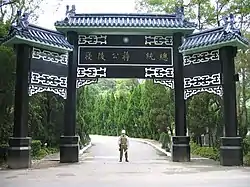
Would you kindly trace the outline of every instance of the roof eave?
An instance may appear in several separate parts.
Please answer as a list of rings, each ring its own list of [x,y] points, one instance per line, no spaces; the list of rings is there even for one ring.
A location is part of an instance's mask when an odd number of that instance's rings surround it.
[[[1,45],[12,46],[15,44],[26,44],[30,45],[34,47],[41,48],[49,50],[52,50],[56,52],[60,52],[64,53],[66,52],[73,51],[73,48],[68,48],[60,46],[49,44],[47,44],[43,42],[34,41],[26,38],[21,37],[21,36],[16,35],[1,43]]]
[[[240,40],[238,38],[228,41],[214,44],[210,45],[209,45],[198,47],[187,49],[180,50],[178,51],[184,55],[187,55],[195,53],[202,52],[204,51],[217,49],[223,47],[230,46],[237,47],[237,49],[241,49],[245,50],[249,48],[249,45],[248,45],[244,43]]]
[[[171,27],[173,28],[165,27],[120,27],[108,27],[98,26],[94,27],[74,26],[59,26],[55,25],[55,28],[59,31],[65,33],[72,30],[82,34],[95,33],[109,33],[116,32],[123,33],[121,32],[139,33],[143,34],[144,33],[148,33],[153,34],[151,33],[162,34],[170,34],[178,32],[181,32],[185,34],[192,34],[195,29],[195,27]]]

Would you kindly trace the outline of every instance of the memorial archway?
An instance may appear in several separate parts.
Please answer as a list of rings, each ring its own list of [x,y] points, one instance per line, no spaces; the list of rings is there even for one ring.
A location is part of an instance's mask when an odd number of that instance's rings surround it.
[[[189,143],[190,139],[187,135],[186,121],[185,100],[196,93],[205,91],[214,93],[224,97],[224,104],[228,109],[224,112],[226,128],[225,138],[222,138],[221,165],[242,165],[242,151],[240,143],[241,138],[237,137],[237,129],[235,103],[235,84],[234,59],[237,49],[247,47],[248,43],[241,35],[239,31],[233,28],[231,22],[227,22],[225,26],[193,34],[196,25],[188,21],[184,18],[183,8],[177,8],[175,14],[154,15],[150,14],[76,14],[74,5],[70,11],[67,5],[66,18],[55,23],[55,27],[60,32],[50,31],[40,28],[38,33],[32,31],[33,26],[25,23],[26,19],[18,19],[18,32],[12,29],[9,35],[4,39],[4,44],[17,46],[17,56],[19,65],[24,62],[25,66],[17,66],[17,79],[19,83],[16,88],[16,96],[22,99],[15,101],[14,143],[12,138],[10,142],[9,167],[29,167],[30,159],[29,139],[25,130],[27,129],[28,73],[30,71],[35,80],[29,84],[36,83],[37,90],[44,91],[51,91],[62,96],[66,99],[65,106],[64,134],[61,138],[60,157],[60,162],[78,162],[79,145],[75,127],[76,119],[76,89],[82,86],[95,83],[101,78],[142,78],[153,79],[155,83],[165,85],[175,90],[175,135],[172,139],[172,160],[177,162],[190,161],[190,148]],[[40,66],[34,63],[34,69],[43,75],[33,74],[28,65],[31,46],[36,60],[41,59]],[[48,68],[48,63],[56,69]],[[68,60],[66,65],[65,63],[66,55]],[[65,66],[67,71],[65,75]]]

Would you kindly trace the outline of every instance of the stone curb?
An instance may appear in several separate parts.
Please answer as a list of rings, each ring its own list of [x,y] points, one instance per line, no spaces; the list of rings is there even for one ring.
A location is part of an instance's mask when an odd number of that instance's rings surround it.
[[[79,150],[79,155],[82,155],[85,151],[91,147],[92,147],[92,142],[90,141],[88,145],[83,148],[84,149]]]
[[[92,143],[90,140],[90,143],[82,149],[79,150],[79,156],[82,156],[85,151],[91,147],[92,147]],[[47,161],[47,159],[43,158],[39,160],[32,160],[32,165],[38,164],[43,161]],[[3,170],[5,168],[0,167],[0,170]],[[57,154],[56,152],[55,154]]]
[[[171,153],[169,152],[168,152],[160,147],[146,140],[134,138],[131,138],[131,139],[136,141],[139,142],[147,144],[153,147],[157,150],[161,152],[166,155],[166,156],[171,157]]]
[[[39,160],[32,160],[32,165],[35,164],[37,164],[43,161],[47,161],[56,160],[60,161],[60,152],[55,153],[53,154],[59,154],[59,158],[54,159],[50,159],[46,158],[45,157]],[[80,149],[79,152],[79,156],[81,156],[86,150],[92,146],[92,143],[91,142],[86,146],[82,148],[84,149]]]
[[[92,142],[90,140],[90,143],[81,149],[79,151],[79,156],[80,156],[88,149],[92,146]],[[51,159],[47,159],[43,158],[40,160],[39,161],[49,160]],[[59,157],[60,157],[60,153],[60,152],[54,154],[59,154]],[[58,161],[61,159],[59,158],[58,157]]]
[[[163,149],[160,147],[146,140],[134,138],[131,138],[132,140],[147,144],[155,148],[156,149],[169,157],[171,157],[171,152],[168,152]],[[190,155],[192,160],[210,160],[209,158],[201,157],[194,156]]]

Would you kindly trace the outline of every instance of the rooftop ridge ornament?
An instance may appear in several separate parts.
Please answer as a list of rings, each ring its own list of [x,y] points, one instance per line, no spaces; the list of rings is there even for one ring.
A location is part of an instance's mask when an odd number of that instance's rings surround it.
[[[230,17],[224,16],[222,19],[224,23],[224,29],[225,27],[224,34],[229,34],[229,33],[233,34],[237,34],[241,36],[241,34],[240,29],[236,27],[236,23],[234,15],[232,13],[228,16]]]
[[[64,21],[69,21],[69,18],[75,15],[76,13],[76,9],[75,5],[73,5],[71,6],[71,10],[69,9],[69,5],[66,5],[66,14],[65,12],[66,16],[66,17]]]
[[[17,18],[15,22],[16,23],[14,23],[11,25],[19,30],[22,30],[27,28],[29,25],[29,20],[28,22],[29,16],[31,14],[27,13],[23,13],[23,16],[21,10],[18,10],[17,13]]]
[[[184,20],[184,7],[182,6],[180,7],[176,7],[175,9],[175,13],[176,17],[182,19],[180,20]]]

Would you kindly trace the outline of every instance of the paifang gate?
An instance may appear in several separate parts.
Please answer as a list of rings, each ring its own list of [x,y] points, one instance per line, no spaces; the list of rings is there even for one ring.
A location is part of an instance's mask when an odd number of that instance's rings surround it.
[[[68,5],[65,19],[55,22],[56,32],[29,24],[25,13],[23,17],[19,15],[16,25],[11,27],[9,35],[3,40],[3,44],[15,47],[17,55],[15,110],[15,121],[13,135],[10,141],[8,164],[10,168],[24,168],[30,166],[30,139],[27,135],[28,101],[27,97],[39,92],[50,91],[65,98],[64,133],[61,137],[60,152],[60,162],[69,163],[79,161],[79,149],[78,136],[76,136],[76,89],[93,83],[97,83],[99,78],[140,78],[153,79],[154,83],[161,84],[174,89],[175,97],[175,134],[172,138],[172,160],[176,162],[190,161],[190,148],[189,143],[190,139],[187,135],[185,100],[198,93],[204,91],[222,96],[224,101],[225,134],[222,138],[221,149],[221,165],[242,165],[242,157],[241,139],[237,133],[237,128],[235,96],[235,84],[234,59],[238,48],[245,49],[249,44],[246,39],[242,37],[240,31],[233,26],[232,21],[225,22],[224,26],[200,32],[194,34],[195,24],[184,19],[184,8],[177,8],[175,14],[76,14],[74,5],[70,10]]]

